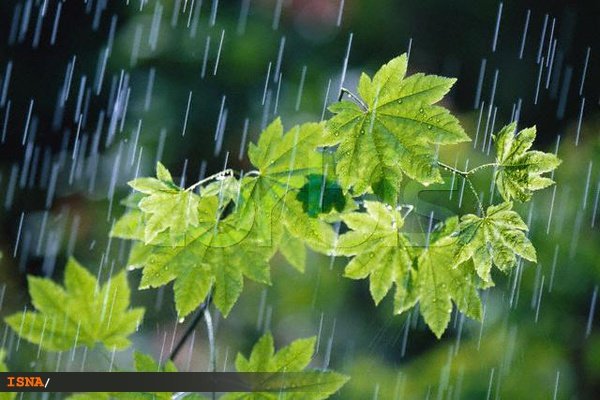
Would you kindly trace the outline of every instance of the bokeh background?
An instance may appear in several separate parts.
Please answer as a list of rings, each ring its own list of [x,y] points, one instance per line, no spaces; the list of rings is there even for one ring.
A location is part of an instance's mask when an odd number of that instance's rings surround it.
[[[321,334],[314,367],[330,367],[353,377],[337,398],[352,399],[436,398],[441,399],[557,398],[589,399],[600,398],[600,335],[596,303],[600,273],[599,195],[600,189],[599,41],[600,3],[596,1],[490,1],[246,0],[236,1],[196,0],[66,1],[12,0],[0,2],[0,252],[0,315],[21,311],[28,303],[26,274],[45,275],[61,281],[64,263],[71,254],[93,271],[119,270],[125,266],[129,244],[106,236],[114,219],[124,213],[119,201],[130,192],[125,181],[136,175],[151,175],[156,161],[161,160],[184,185],[220,170],[225,164],[239,170],[250,168],[242,150],[274,116],[281,115],[286,126],[322,118],[325,106],[337,98],[348,45],[351,41],[344,86],[353,89],[361,70],[372,74],[382,63],[409,50],[409,70],[458,77],[458,82],[443,103],[455,113],[478,145],[469,144],[441,153],[443,161],[474,165],[491,159],[481,148],[482,136],[518,115],[521,126],[538,125],[537,148],[557,152],[564,162],[555,176],[557,185],[540,193],[519,212],[530,224],[530,234],[539,254],[539,264],[522,264],[509,276],[496,275],[497,286],[484,293],[484,323],[476,323],[454,313],[449,331],[438,341],[414,312],[394,317],[389,299],[375,308],[365,283],[342,278],[343,261],[310,253],[306,274],[298,274],[279,256],[273,260],[273,286],[268,288],[250,283],[227,320],[216,315],[218,369],[231,369],[235,353],[248,350],[265,329],[273,332],[279,347],[296,338]],[[158,357],[164,355],[189,322],[177,324],[170,288],[134,293],[133,302],[148,308],[134,346]],[[84,355],[51,354],[38,358],[37,347],[22,342],[0,321],[0,346],[8,350],[7,361],[12,370],[80,370]],[[181,370],[208,370],[208,344],[203,326],[176,361]],[[85,370],[106,370],[109,362],[99,349],[86,354]],[[131,363],[129,352],[116,354],[115,362],[124,369]],[[475,182],[487,199],[489,175]],[[447,192],[426,201],[447,204]],[[131,284],[136,285],[140,275],[131,273]]]

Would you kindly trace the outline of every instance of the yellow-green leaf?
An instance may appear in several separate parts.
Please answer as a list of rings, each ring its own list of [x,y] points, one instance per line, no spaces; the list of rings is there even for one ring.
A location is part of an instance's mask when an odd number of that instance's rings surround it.
[[[493,264],[505,272],[516,266],[518,256],[536,263],[536,251],[532,244],[526,236],[527,226],[516,212],[512,210],[512,202],[505,202],[498,205],[488,207],[483,218],[470,214],[461,217],[456,244],[454,264],[457,265],[472,259],[476,270],[480,278],[488,284],[492,284],[490,272]]]
[[[402,173],[424,184],[442,181],[436,161],[437,145],[453,144],[470,140],[456,118],[445,108],[435,105],[450,89],[456,80],[437,76],[418,74],[406,77],[407,56],[403,55],[392,60],[381,68],[371,80],[365,73],[361,76],[358,91],[365,105],[344,101],[332,105],[329,110],[335,114],[326,124],[326,134],[321,142],[323,146],[339,145],[337,152],[337,174],[342,185],[346,190],[351,189],[357,196],[372,190],[386,202],[395,206]]]
[[[130,343],[128,336],[133,333],[141,322],[144,312],[142,308],[130,308],[130,292],[125,271],[120,272],[101,285],[92,274],[71,258],[66,265],[64,288],[47,279],[32,276],[28,277],[29,291],[36,311],[28,311],[14,314],[6,318],[8,325],[22,337],[46,350],[61,351],[83,345],[91,348],[97,343],[101,343],[109,350],[127,348]]]
[[[352,213],[341,215],[342,220],[352,230],[340,236],[334,250],[338,255],[353,256],[345,270],[345,276],[354,279],[360,279],[369,278],[371,294],[376,304],[382,300],[391,288],[395,286],[398,305],[409,294],[405,291],[410,284],[412,269],[412,263],[409,241],[400,231],[404,223],[404,219],[398,210],[378,202],[365,201],[366,213]],[[414,300],[409,301],[408,307],[414,305]]]
[[[522,202],[529,201],[534,191],[542,189],[554,184],[554,180],[540,175],[553,171],[560,165],[561,160],[553,154],[529,150],[536,136],[536,126],[527,128],[516,133],[517,125],[516,121],[504,127],[494,138],[497,152],[496,159],[497,167],[494,178],[498,191],[506,202],[515,199]]]
[[[137,178],[128,184],[137,191],[146,195],[138,202],[138,207],[143,214],[144,222],[144,243],[151,243],[160,233],[168,230],[173,239],[179,238],[185,234],[188,227],[199,225],[199,214],[198,210],[200,197],[191,191],[181,189],[174,183],[168,170],[160,162],[157,166],[157,178]]]
[[[438,338],[444,333],[450,320],[452,309],[452,302],[454,302],[459,310],[468,316],[475,319],[481,319],[482,311],[482,306],[477,290],[477,275],[470,260],[455,267],[452,262],[455,249],[455,239],[451,234],[458,229],[458,218],[454,217],[447,221],[437,239],[428,244],[418,258],[418,291],[420,311],[426,323]]]
[[[223,400],[277,400],[281,399],[288,400],[319,400],[328,398],[339,390],[349,378],[332,371],[319,371],[306,369],[314,356],[316,337],[296,340],[289,345],[275,352],[273,337],[268,333],[259,339],[252,349],[250,356],[246,358],[241,353],[237,355],[235,364],[237,372],[251,372],[274,373],[274,377],[283,372],[304,372],[300,374],[295,374],[292,380],[287,384],[291,385],[288,392],[284,386],[281,391],[244,393],[229,393],[222,397]],[[306,386],[306,390],[301,389]]]

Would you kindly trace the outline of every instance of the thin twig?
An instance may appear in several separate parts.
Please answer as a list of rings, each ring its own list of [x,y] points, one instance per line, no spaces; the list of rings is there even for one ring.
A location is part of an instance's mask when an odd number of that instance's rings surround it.
[[[181,336],[176,345],[169,356],[169,360],[173,361],[177,356],[185,344],[188,338],[191,336],[199,322],[203,319],[205,315],[204,313],[207,309],[212,301],[212,297],[210,293],[206,300],[203,302],[194,318],[183,335]]]
[[[482,203],[479,196],[476,191],[471,181],[468,177],[464,177],[464,178],[467,182],[468,183],[471,190],[471,191],[475,197],[477,202],[478,208],[481,214],[481,216],[484,216],[485,214]]]
[[[457,169],[453,167],[438,161],[438,165],[444,169],[457,174],[467,181],[469,187],[475,198],[477,202],[478,208],[482,216],[485,214],[482,203],[479,196],[476,191],[474,186],[472,182],[469,178],[469,175],[475,171],[481,168],[492,166],[497,164],[485,164],[468,171],[462,171]]]
[[[349,90],[343,87],[342,87],[340,91],[340,93],[338,97],[338,101],[341,101],[344,95],[345,94],[355,101],[362,107],[364,111],[368,111],[368,108],[366,104],[357,96]]]
[[[437,164],[444,169],[450,172],[455,173],[462,176],[466,178],[468,175],[468,171],[462,171],[455,168],[451,166],[446,164],[439,161],[437,161]]]
[[[498,167],[498,164],[496,163],[487,163],[476,167],[466,172],[470,175],[482,169],[492,167]]]
[[[451,166],[446,164],[439,161],[437,161],[437,164],[444,169],[462,176],[465,177],[474,173],[482,169],[492,167],[496,167],[499,165],[496,163],[489,163],[478,166],[467,171],[465,171],[459,170]]]
[[[229,176],[233,176],[236,172],[232,169],[227,169],[222,171],[221,171],[203,179],[197,182],[186,189],[186,191],[191,191],[197,187],[205,183],[215,179],[224,178]]]

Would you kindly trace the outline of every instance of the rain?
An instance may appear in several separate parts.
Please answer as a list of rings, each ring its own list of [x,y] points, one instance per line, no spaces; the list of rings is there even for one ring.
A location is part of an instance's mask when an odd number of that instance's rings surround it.
[[[407,399],[596,398],[600,392],[598,290],[600,282],[600,87],[597,6],[564,1],[523,5],[512,2],[412,2],[352,0],[174,0],[9,0],[0,3],[0,350],[10,372],[91,372],[132,371],[134,350],[149,355],[163,368],[170,359],[180,372],[235,372],[238,353],[247,356],[262,334],[272,332],[277,350],[300,338],[317,337],[311,369],[336,371],[351,378],[333,399]],[[393,294],[374,305],[368,280],[348,280],[343,271],[349,260],[335,250],[326,255],[307,249],[304,273],[294,270],[281,250],[270,259],[271,286],[244,279],[242,294],[227,318],[215,307],[215,286],[195,311],[184,318],[176,312],[173,285],[140,289],[142,272],[128,261],[135,248],[131,241],[108,235],[137,193],[127,183],[140,177],[153,177],[158,161],[168,168],[175,184],[201,197],[206,183],[220,183],[214,232],[225,214],[236,212],[245,193],[238,185],[232,200],[228,196],[230,177],[241,182],[260,175],[249,160],[262,131],[280,116],[286,132],[297,124],[325,121],[333,115],[327,108],[341,99],[368,110],[357,87],[363,72],[371,76],[385,63],[405,52],[409,60],[407,75],[422,73],[458,78],[453,88],[439,104],[458,117],[472,142],[435,148],[444,182],[426,187],[402,177],[399,209],[405,219],[404,231],[428,249],[437,223],[449,215],[482,214],[487,207],[502,202],[494,176],[495,136],[503,126],[516,121],[519,130],[536,125],[538,134],[532,149],[554,154],[564,162],[547,176],[557,183],[536,193],[527,205],[515,201],[515,209],[528,226],[526,234],[537,250],[537,263],[519,258],[514,269],[493,272],[495,286],[478,288],[483,307],[480,322],[452,307],[448,330],[437,340],[420,315],[420,304],[395,316]],[[69,257],[77,259],[97,279],[96,296],[104,284],[125,271],[131,292],[131,307],[144,307],[145,316],[129,337],[132,343],[128,349],[84,346],[80,320],[71,347],[64,351],[47,351],[44,347],[57,322],[40,314],[41,344],[30,343],[4,321],[10,314],[24,315],[38,308],[29,293],[28,276],[47,278],[62,287]],[[95,316],[109,326],[119,302],[107,292]],[[337,171],[326,163],[318,195],[321,206]],[[24,393],[18,399],[68,399],[67,393]],[[341,222],[331,223],[336,239],[349,229]],[[175,392],[172,399],[186,398],[187,392]],[[334,157],[324,148],[322,158]]]

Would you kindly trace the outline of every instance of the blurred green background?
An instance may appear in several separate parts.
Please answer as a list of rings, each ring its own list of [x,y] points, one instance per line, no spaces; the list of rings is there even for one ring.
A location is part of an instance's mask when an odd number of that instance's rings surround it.
[[[310,254],[306,274],[300,275],[277,256],[273,262],[273,287],[249,283],[228,319],[217,318],[218,369],[231,369],[236,351],[247,352],[264,330],[272,330],[279,347],[296,338],[320,334],[316,367],[328,366],[353,377],[337,397],[345,399],[398,399],[600,398],[600,336],[598,318],[591,314],[600,277],[600,219],[597,214],[600,184],[599,43],[600,3],[596,1],[503,2],[495,52],[493,46],[499,1],[385,1],[345,0],[340,20],[340,0],[144,1],[1,1],[0,5],[0,82],[6,87],[9,104],[0,104],[0,121],[8,132],[0,147],[0,309],[3,317],[27,306],[26,274],[46,275],[61,281],[64,262],[72,254],[94,271],[124,268],[129,244],[106,237],[113,220],[124,212],[118,201],[129,193],[125,181],[136,175],[152,174],[157,158],[187,184],[227,166],[247,170],[250,164],[239,153],[275,115],[281,115],[285,125],[322,119],[324,106],[337,98],[347,46],[351,42],[345,86],[353,90],[361,70],[372,74],[384,62],[410,49],[409,70],[458,77],[458,82],[443,103],[457,115],[471,136],[483,132],[493,91],[495,126],[500,127],[518,110],[521,126],[538,125],[537,148],[554,151],[564,160],[555,177],[558,185],[536,195],[532,203],[520,208],[538,252],[539,265],[523,264],[509,276],[496,276],[497,286],[484,293],[485,317],[481,325],[454,313],[449,331],[438,341],[415,313],[393,317],[389,298],[375,308],[366,283],[342,279],[343,260]],[[155,356],[164,355],[189,322],[177,324],[170,288],[135,293],[133,302],[147,307],[146,318],[133,346]],[[0,345],[8,350],[7,364],[14,370],[80,370],[83,353],[37,357],[37,347],[21,342],[0,322]],[[177,361],[181,370],[202,371],[208,369],[208,343],[202,326]],[[469,144],[441,152],[441,160],[476,165],[491,158]],[[128,106],[124,119],[111,122],[115,94],[120,86]],[[85,369],[105,370],[109,364],[99,350],[86,355]],[[21,144],[30,105],[33,111],[29,129],[31,147]],[[433,204],[454,204],[443,191],[426,198]],[[72,157],[76,132],[88,147]],[[475,183],[487,199],[489,176],[484,175]],[[69,98],[62,104],[59,99],[72,68]],[[116,363],[125,369],[131,361],[129,353],[117,354]],[[27,157],[38,158],[38,170],[23,170]],[[522,59],[519,55],[527,15],[529,21]],[[61,10],[54,43],[52,39],[57,10]],[[548,66],[537,63],[538,53],[549,60]],[[114,139],[107,140],[112,123],[116,124]],[[47,196],[54,178],[56,185],[54,196]],[[132,286],[137,284],[139,273],[131,273]],[[25,12],[32,14],[27,24],[23,23]],[[538,78],[541,84],[535,105]]]

